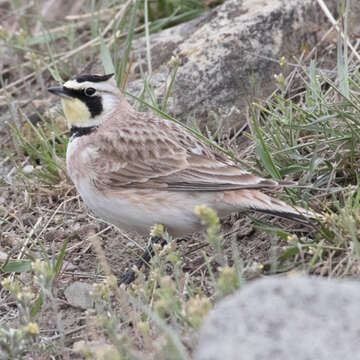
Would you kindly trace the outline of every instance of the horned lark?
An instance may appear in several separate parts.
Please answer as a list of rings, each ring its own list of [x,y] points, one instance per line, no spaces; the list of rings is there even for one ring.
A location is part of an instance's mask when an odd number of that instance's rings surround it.
[[[213,209],[222,217],[233,212],[242,212],[251,210],[301,221],[311,216],[310,212],[290,206],[283,202],[265,194],[259,190],[279,187],[277,181],[256,176],[240,168],[232,159],[216,151],[181,126],[171,121],[134,110],[117,87],[111,75],[102,76],[98,75],[80,75],[66,82],[62,86],[49,88],[50,92],[61,97],[64,111],[71,135],[67,152],[67,170],[78,191],[85,202],[98,216],[124,230],[141,233],[147,233],[153,224],[163,224],[172,235],[177,236],[201,230],[200,220],[194,213],[195,206],[204,204]]]

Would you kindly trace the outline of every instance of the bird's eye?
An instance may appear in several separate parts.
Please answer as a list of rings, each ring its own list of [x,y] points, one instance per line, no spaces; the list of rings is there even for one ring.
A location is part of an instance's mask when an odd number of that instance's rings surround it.
[[[96,92],[96,89],[95,89],[91,87],[88,87],[90,88],[86,88],[85,91],[84,89],[85,95],[89,96],[93,96]]]

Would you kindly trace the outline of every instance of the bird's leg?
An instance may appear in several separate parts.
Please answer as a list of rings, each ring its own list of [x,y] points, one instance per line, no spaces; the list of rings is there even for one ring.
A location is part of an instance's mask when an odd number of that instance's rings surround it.
[[[148,266],[151,259],[154,255],[154,250],[153,245],[156,244],[160,244],[161,247],[164,247],[166,245],[167,241],[161,237],[157,236],[152,236],[150,239],[150,243],[140,258],[135,265],[137,269],[141,269],[142,266]],[[129,268],[119,281],[119,285],[123,284],[128,285],[134,281],[136,277],[136,272],[131,268]]]

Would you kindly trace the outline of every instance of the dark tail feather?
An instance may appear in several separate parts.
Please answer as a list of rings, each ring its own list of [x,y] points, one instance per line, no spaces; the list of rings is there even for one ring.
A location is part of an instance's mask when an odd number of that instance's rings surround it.
[[[317,223],[322,217],[322,215],[314,216],[314,213],[309,216],[305,216],[300,213],[292,212],[280,211],[270,210],[254,209],[255,211],[260,212],[265,214],[287,219],[292,220],[305,225],[309,225]]]
[[[311,225],[311,223],[315,223],[320,221],[324,219],[324,216],[313,211],[304,209],[300,207],[293,207],[280,200],[271,197],[257,190],[249,190],[241,194],[247,197],[247,202],[249,205],[249,209],[259,212],[268,214],[296,221],[304,224]]]

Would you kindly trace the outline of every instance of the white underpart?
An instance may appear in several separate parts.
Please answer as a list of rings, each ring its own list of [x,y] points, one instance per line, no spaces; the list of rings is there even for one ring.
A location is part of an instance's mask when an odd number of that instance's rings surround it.
[[[81,182],[76,185],[79,192],[86,203],[94,212],[98,216],[106,221],[119,227],[120,229],[131,232],[137,232],[141,234],[146,234],[154,224],[163,224],[174,236],[195,231],[200,228],[200,223],[198,219],[194,214],[194,210],[195,206],[205,203],[203,201],[182,195],[181,204],[179,204],[179,199],[176,193],[163,192],[163,195],[173,206],[163,206],[159,204],[154,200],[152,206],[144,205],[139,197],[136,196],[136,190],[130,190],[134,195],[137,200],[136,204],[127,197],[123,197],[121,193],[106,197],[96,192],[85,178]]]
[[[66,158],[66,162],[67,166],[70,162],[70,159],[72,156],[75,151],[76,153],[76,143],[79,138],[78,137],[72,138],[74,137],[71,137],[67,147]],[[70,177],[73,177],[71,173],[68,171]]]

